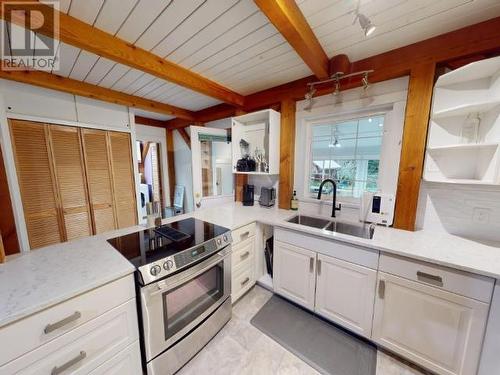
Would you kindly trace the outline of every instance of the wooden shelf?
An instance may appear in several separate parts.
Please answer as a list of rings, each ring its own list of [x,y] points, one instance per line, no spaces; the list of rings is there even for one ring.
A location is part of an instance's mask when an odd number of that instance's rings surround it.
[[[438,111],[433,113],[432,116],[433,119],[437,119],[449,117],[461,116],[479,112],[480,113],[487,112],[492,109],[500,105],[500,99],[496,99],[491,101],[474,103],[462,105],[443,110]]]

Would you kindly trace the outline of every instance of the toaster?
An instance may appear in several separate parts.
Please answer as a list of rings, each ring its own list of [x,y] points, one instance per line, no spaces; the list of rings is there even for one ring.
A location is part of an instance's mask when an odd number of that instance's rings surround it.
[[[260,205],[265,207],[269,207],[274,206],[276,197],[276,192],[274,188],[270,188],[262,187],[259,202]]]

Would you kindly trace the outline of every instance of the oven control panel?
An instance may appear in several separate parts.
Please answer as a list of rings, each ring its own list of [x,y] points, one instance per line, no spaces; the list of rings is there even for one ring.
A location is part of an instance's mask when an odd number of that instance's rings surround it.
[[[228,245],[232,242],[231,234],[228,232],[201,245],[188,249],[182,251],[172,256],[164,258],[153,263],[143,266],[139,268],[144,284],[148,284],[152,282],[160,279],[179,270],[187,267],[191,264],[196,262],[204,258],[213,253],[217,252]]]

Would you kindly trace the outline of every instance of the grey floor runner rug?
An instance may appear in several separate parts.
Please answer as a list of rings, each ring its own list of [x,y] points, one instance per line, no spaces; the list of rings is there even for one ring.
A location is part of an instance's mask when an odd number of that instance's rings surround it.
[[[338,375],[375,375],[376,371],[377,351],[376,347],[348,333],[283,299],[274,295],[251,320],[251,324],[292,352],[311,366],[323,374]]]

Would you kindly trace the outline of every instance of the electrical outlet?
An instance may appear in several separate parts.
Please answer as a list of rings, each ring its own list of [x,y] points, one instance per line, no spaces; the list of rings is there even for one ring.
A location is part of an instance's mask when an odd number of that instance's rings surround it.
[[[490,217],[491,209],[478,207],[474,207],[472,221],[476,223],[482,224],[486,224],[490,222]]]

